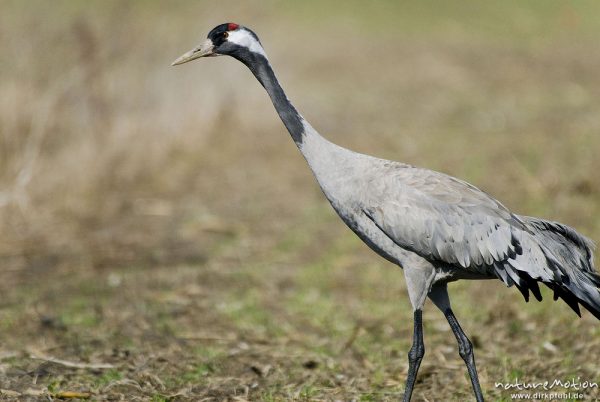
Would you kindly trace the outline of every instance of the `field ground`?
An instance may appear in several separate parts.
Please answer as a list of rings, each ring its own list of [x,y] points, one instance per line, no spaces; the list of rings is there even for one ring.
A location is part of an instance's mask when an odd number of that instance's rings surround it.
[[[365,8],[364,2],[270,1],[227,2],[7,1],[0,3],[0,39],[3,45],[0,81],[0,400],[29,401],[67,398],[99,400],[154,401],[392,401],[402,395],[412,331],[412,315],[401,270],[371,253],[333,214],[261,88],[242,65],[226,58],[204,60],[174,69],[168,64],[193,46],[216,24],[232,20],[256,29],[290,97],[314,126],[331,140],[352,149],[439,170],[466,179],[500,199],[516,213],[539,216],[568,223],[596,241],[600,240],[600,49],[600,3],[592,1],[470,2],[376,2]],[[543,302],[525,304],[517,291],[492,281],[455,283],[449,288],[457,317],[473,341],[486,400],[509,401],[512,392],[496,388],[495,382],[568,380],[599,381],[600,325],[589,313],[579,318],[545,291]],[[472,400],[470,385],[454,339],[442,315],[429,303],[424,314],[426,352],[413,399],[419,401]],[[600,398],[598,388],[584,391],[586,401]]]

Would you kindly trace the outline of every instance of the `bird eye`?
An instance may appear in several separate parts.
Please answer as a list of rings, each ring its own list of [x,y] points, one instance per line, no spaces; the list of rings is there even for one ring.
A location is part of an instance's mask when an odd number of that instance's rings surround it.
[[[223,37],[226,38],[228,38],[229,34],[230,33],[226,31],[226,32],[223,33]]]

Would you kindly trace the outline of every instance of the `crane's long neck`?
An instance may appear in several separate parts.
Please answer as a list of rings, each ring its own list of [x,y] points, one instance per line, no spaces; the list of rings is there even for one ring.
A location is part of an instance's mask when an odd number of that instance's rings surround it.
[[[305,136],[308,135],[305,128],[309,126],[287,97],[279,83],[271,66],[266,57],[260,54],[249,52],[245,52],[242,54],[234,56],[248,66],[257,79],[266,90],[271,99],[276,110],[297,146],[301,148]],[[313,135],[319,135],[315,131]]]
[[[327,178],[332,175],[334,171],[343,170],[348,160],[346,156],[349,151],[336,145],[322,137],[298,112],[286,96],[277,79],[267,59],[262,55],[248,52],[242,57],[234,56],[247,65],[266,90],[270,97],[276,110],[300,151],[303,155],[324,192],[328,194],[325,188]]]

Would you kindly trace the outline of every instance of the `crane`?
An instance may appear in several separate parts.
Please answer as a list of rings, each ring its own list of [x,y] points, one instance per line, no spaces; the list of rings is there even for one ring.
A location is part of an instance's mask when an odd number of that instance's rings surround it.
[[[528,302],[530,291],[538,301],[543,300],[538,283],[542,283],[554,291],[554,300],[561,298],[581,317],[579,304],[600,320],[600,277],[593,265],[593,242],[566,225],[537,218],[513,214],[501,203],[469,183],[441,173],[398,162],[386,160],[348,150],[325,139],[305,120],[289,100],[277,79],[258,36],[250,29],[234,23],[224,23],[212,29],[203,43],[176,59],[171,65],[179,65],[199,58],[229,55],[245,64],[267,92],[277,112],[312,171],[325,196],[344,223],[375,252],[403,269],[414,318],[413,342],[408,354],[408,371],[403,399],[410,401],[419,367],[425,352],[423,339],[422,310],[427,297],[444,314],[457,340],[459,353],[466,365],[476,400],[484,401],[477,373],[472,344],[452,311],[447,289],[447,283],[463,279],[500,279],[507,287],[515,286]]]

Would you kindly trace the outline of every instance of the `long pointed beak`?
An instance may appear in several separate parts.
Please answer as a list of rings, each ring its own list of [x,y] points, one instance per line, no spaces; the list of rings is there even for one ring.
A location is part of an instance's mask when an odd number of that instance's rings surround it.
[[[172,64],[172,66],[183,64],[188,62],[199,58],[204,57],[217,56],[213,51],[214,50],[214,46],[211,40],[207,39],[202,45],[187,52],[175,60]]]

